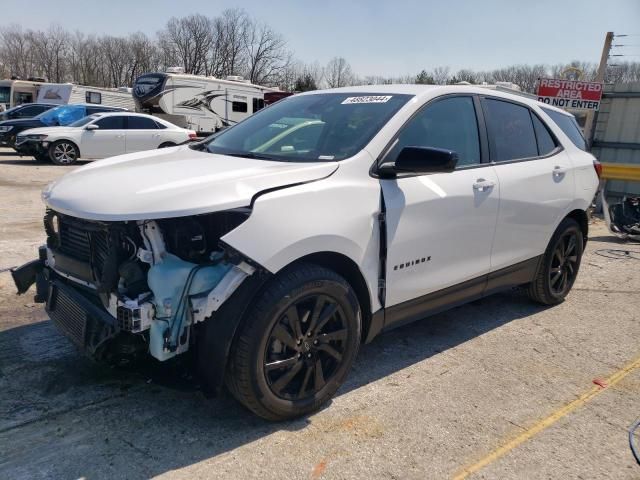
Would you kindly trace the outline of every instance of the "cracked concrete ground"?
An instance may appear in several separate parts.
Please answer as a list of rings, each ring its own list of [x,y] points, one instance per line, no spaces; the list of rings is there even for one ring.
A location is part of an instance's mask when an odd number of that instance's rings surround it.
[[[576,286],[566,302],[551,309],[532,304],[518,291],[507,292],[449,311],[386,334],[363,348],[350,376],[329,406],[309,418],[278,424],[264,422],[244,410],[229,398],[205,399],[180,365],[139,365],[131,370],[115,370],[99,366],[78,355],[70,343],[57,332],[40,305],[32,304],[32,295],[15,296],[8,273],[0,273],[0,479],[205,478],[400,478],[405,479],[452,478],[592,389],[596,378],[605,379],[640,357],[640,261],[607,259],[595,253],[602,248],[640,248],[614,241],[602,223],[595,221]],[[507,479],[538,478],[627,479],[640,478],[640,467],[634,463],[627,442],[627,429],[640,414],[640,369],[630,368],[625,377],[473,474],[470,478]],[[73,167],[42,166],[4,151],[0,152],[0,269],[31,260],[42,241],[40,188]]]

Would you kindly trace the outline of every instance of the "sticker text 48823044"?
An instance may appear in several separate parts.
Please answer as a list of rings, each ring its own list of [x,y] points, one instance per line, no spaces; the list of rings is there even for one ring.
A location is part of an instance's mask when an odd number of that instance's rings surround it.
[[[341,104],[356,104],[377,103],[385,103],[390,100],[393,96],[358,96],[356,97],[349,97],[344,100]]]

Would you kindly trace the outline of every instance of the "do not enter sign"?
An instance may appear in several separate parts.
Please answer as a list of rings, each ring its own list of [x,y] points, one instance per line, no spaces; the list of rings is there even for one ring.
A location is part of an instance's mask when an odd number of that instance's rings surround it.
[[[538,100],[544,103],[567,109],[579,109],[598,110],[602,96],[603,84],[594,82],[587,82],[571,80],[541,78],[539,81],[537,89]]]

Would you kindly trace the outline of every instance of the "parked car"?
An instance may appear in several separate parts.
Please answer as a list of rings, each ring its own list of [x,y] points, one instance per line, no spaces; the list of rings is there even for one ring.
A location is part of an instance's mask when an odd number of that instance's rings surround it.
[[[75,163],[80,157],[87,159],[98,159],[145,150],[175,146],[197,138],[195,131],[183,129],[161,119],[155,118],[149,115],[123,112],[95,113],[64,127],[46,127],[27,130],[18,135],[16,141],[16,149],[32,151],[37,159],[47,158],[56,165],[67,165]]]
[[[38,103],[31,103],[27,104],[22,104],[0,113],[0,121],[17,119],[30,118],[34,117],[57,106],[56,104]]]
[[[193,145],[121,156],[91,164],[63,177],[45,189],[47,245],[40,248],[40,258],[12,272],[19,293],[36,282],[36,301],[43,302],[54,323],[82,350],[97,358],[112,358],[124,351],[140,351],[163,361],[193,349],[204,386],[214,393],[226,384],[234,396],[251,411],[270,420],[288,419],[314,411],[332,397],[347,375],[362,342],[368,342],[381,332],[513,286],[522,286],[533,300],[549,306],[563,302],[576,279],[588,233],[587,211],[598,185],[598,164],[573,130],[574,118],[563,111],[520,96],[469,86],[384,85],[346,88],[300,94],[281,101],[213,137]],[[303,142],[290,141],[258,151],[292,125],[292,117],[322,131]]]
[[[114,107],[109,107],[98,105],[92,105],[75,104],[71,105],[61,105],[43,112],[31,118],[0,121],[0,142],[15,149],[15,143],[17,134],[25,130],[35,128],[47,126],[61,126],[68,125],[88,115],[95,113],[113,111],[125,111],[125,109]],[[24,155],[32,155],[33,152],[17,150]]]

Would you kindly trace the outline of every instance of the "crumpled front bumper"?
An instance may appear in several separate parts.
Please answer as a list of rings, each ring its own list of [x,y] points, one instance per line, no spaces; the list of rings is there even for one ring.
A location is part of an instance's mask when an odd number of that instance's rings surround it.
[[[44,146],[42,141],[28,140],[19,143],[15,143],[14,148],[20,155],[25,156],[33,156],[37,154],[41,154],[46,152],[47,148]]]
[[[33,300],[38,303],[45,303],[45,309],[56,326],[64,334],[82,351],[91,355],[95,355],[100,346],[109,339],[114,337],[119,331],[116,319],[111,316],[104,308],[93,301],[90,295],[83,293],[79,287],[71,285],[46,265],[46,247],[41,247],[39,251],[39,259],[27,263],[18,268],[12,269],[11,273],[19,294],[24,294],[35,282],[36,286],[36,294]]]

